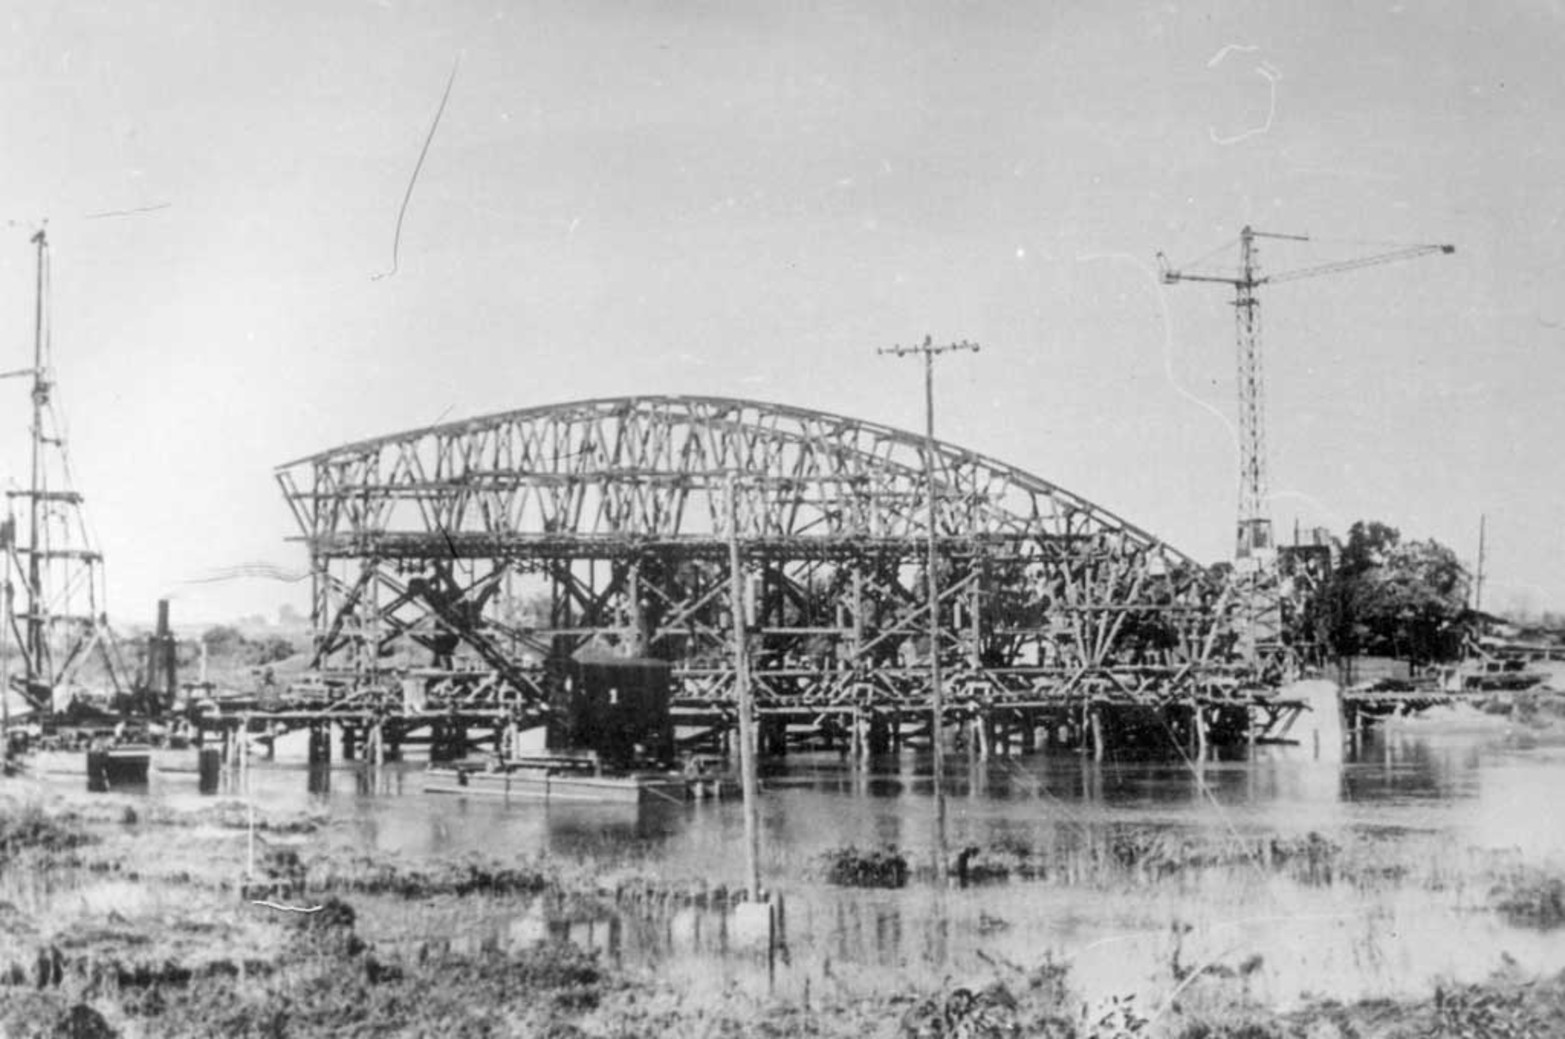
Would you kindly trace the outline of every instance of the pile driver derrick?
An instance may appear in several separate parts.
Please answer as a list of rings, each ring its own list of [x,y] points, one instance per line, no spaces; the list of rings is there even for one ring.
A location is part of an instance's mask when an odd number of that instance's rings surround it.
[[[63,432],[54,409],[47,296],[49,289],[49,244],[42,229],[30,238],[37,254],[32,367],[0,372],[0,379],[23,377],[31,379],[30,476],[28,487],[7,490],[8,515],[0,525],[0,552],[6,571],[3,589],[4,630],[0,632],[0,657],[7,657],[11,638],[19,649],[22,675],[10,675],[0,659],[0,687],[15,687],[30,707],[45,712],[63,707],[91,657],[99,656],[110,693],[124,693],[123,662],[103,608],[104,584],[101,553],[90,544],[81,494],[72,488]],[[23,596],[20,611],[15,608],[12,571],[20,577]],[[20,527],[13,513],[21,502],[26,524]]]
[[[1238,274],[1208,273],[1170,267],[1162,252],[1157,254],[1163,283],[1208,282],[1232,286],[1235,293],[1240,470],[1235,558],[1237,571],[1244,576],[1245,654],[1253,660],[1265,655],[1280,640],[1280,621],[1275,589],[1276,549],[1267,502],[1269,491],[1265,437],[1265,400],[1257,289],[1264,285],[1334,274],[1436,253],[1452,254],[1456,247],[1448,244],[1413,244],[1358,258],[1326,263],[1262,276],[1258,262],[1257,239],[1307,242],[1308,236],[1258,231],[1247,225],[1240,231]]]

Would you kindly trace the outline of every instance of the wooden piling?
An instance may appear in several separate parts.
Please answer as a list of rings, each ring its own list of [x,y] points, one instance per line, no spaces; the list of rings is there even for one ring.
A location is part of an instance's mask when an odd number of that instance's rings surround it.
[[[870,711],[866,724],[867,734],[865,750],[867,755],[886,755],[893,745],[893,722],[885,713]]]
[[[775,715],[768,715],[760,719],[759,734],[762,754],[769,756],[787,756],[787,718]]]
[[[221,751],[216,748],[200,748],[198,752],[198,791],[203,794],[214,794],[219,788],[219,780],[221,768]]]
[[[309,729],[308,760],[309,765],[326,765],[331,763],[331,747],[329,723],[319,722],[312,722]]]

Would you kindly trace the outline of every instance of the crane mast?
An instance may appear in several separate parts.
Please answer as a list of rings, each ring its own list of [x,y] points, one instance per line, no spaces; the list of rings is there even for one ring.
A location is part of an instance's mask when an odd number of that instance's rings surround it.
[[[1255,557],[1273,547],[1271,521],[1265,504],[1269,493],[1265,436],[1265,403],[1260,331],[1257,268],[1256,232],[1246,225],[1240,236],[1240,276],[1235,282],[1235,300],[1239,417],[1240,472],[1236,542],[1236,558],[1241,560]]]

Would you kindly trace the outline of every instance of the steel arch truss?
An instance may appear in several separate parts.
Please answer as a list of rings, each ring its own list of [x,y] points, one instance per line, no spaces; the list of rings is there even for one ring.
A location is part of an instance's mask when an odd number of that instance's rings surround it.
[[[754,688],[762,707],[916,706],[928,698],[928,618],[924,581],[928,495],[922,437],[838,415],[744,400],[694,397],[629,397],[532,408],[350,444],[280,467],[276,474],[312,559],[315,668],[344,700],[395,694],[453,707],[502,707],[526,714],[541,708],[552,669],[586,646],[671,660],[683,704],[725,707],[734,688],[733,610],[742,610]],[[1103,509],[1015,467],[939,442],[933,453],[940,653],[949,702],[1003,705],[1085,698],[1139,700],[1219,694],[1231,685],[1212,620],[1221,614],[1223,589],[1189,559]],[[729,539],[741,548],[743,602],[730,601]]]

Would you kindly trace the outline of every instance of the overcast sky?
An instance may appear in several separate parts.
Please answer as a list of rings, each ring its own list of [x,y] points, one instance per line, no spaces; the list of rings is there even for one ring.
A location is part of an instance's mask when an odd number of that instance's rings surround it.
[[[1233,268],[1242,225],[1315,239],[1262,244],[1263,269],[1277,273],[1421,242],[1454,242],[1457,252],[1262,288],[1274,516],[1281,531],[1374,518],[1475,557],[1480,513],[1489,515],[1490,606],[1565,607],[1563,345],[1565,9],[1544,4],[656,3],[12,3],[0,43],[0,369],[25,366],[31,346],[32,233],[46,217],[53,249],[54,355],[76,476],[108,560],[110,613],[145,620],[162,594],[185,622],[305,605],[304,585],[252,579],[193,584],[245,563],[306,566],[271,471],[280,463],[350,440],[511,408],[630,393],[714,394],[774,401],[922,428],[918,366],[876,356],[875,348],[932,336],[979,341],[984,351],[940,362],[938,432],[1090,498],[1204,561],[1231,554],[1237,478],[1233,310],[1221,285],[1159,285],[1154,255]],[[0,381],[0,479],[25,481],[26,385]],[[399,207],[452,67],[456,81],[406,210],[396,274],[388,275]]]

